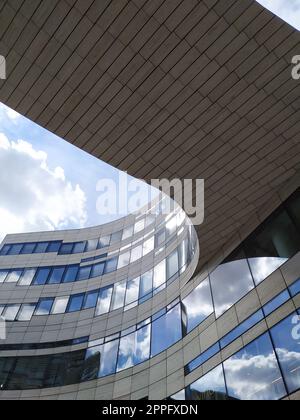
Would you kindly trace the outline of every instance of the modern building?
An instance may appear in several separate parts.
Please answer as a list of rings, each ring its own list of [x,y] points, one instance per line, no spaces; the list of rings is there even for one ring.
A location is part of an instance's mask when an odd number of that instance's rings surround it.
[[[0,399],[7,399],[256,399],[299,399],[300,379],[300,199],[299,82],[291,77],[292,58],[300,53],[300,34],[253,0],[83,0],[36,1],[8,0],[0,4],[0,52],[6,59],[6,80],[0,82],[0,101],[84,150],[139,178],[202,178],[206,180],[204,224],[194,228],[181,210],[164,216],[158,204],[155,214],[132,215],[111,224],[79,231],[10,235],[5,238],[0,251],[0,312],[7,322],[7,339],[0,344]]]

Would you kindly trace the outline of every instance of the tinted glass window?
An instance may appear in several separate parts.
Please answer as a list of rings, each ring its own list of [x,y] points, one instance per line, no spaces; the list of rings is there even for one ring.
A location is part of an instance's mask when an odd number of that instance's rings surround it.
[[[20,307],[20,305],[7,305],[4,311],[3,312],[2,316],[4,317],[6,321],[14,321],[19,311]]]
[[[153,357],[170,347],[182,338],[182,334],[181,315],[180,305],[178,305],[175,307],[166,314],[152,323],[151,353]]]
[[[51,311],[54,300],[55,299],[41,299],[38,304],[37,307],[35,315],[39,315],[40,316],[45,315],[49,315]]]
[[[213,297],[215,305],[216,316],[218,317],[228,310],[231,306],[237,302],[255,287],[254,286],[252,276],[248,264],[246,260],[240,260],[220,265],[211,275],[210,274]]]
[[[84,307],[84,309],[87,309],[96,307],[97,302],[98,298],[99,291],[97,290],[98,291],[94,291],[87,293],[85,300]]]
[[[152,236],[152,237],[144,242],[143,247],[143,256],[147,255],[153,251],[154,249],[154,236]]]
[[[90,266],[86,266],[84,267],[80,267],[79,270],[77,279],[78,281],[85,280],[90,278],[91,270],[92,267]]]
[[[142,251],[143,253],[142,245],[140,245],[131,250],[131,257],[130,262],[132,263],[140,259],[141,257],[142,259]]]
[[[183,319],[185,319],[186,331],[188,333],[191,331],[213,313],[213,305],[209,281],[210,280],[206,279],[189,295],[182,301],[183,309]]]
[[[64,255],[72,254],[73,249],[74,245],[73,243],[68,243],[66,244],[62,244],[59,251],[59,254]]]
[[[106,261],[104,274],[107,274],[111,272],[116,271],[118,262],[118,258],[117,257]]]
[[[130,251],[119,255],[118,263],[118,267],[116,268],[120,269],[128,265],[130,261]]]
[[[79,253],[83,253],[85,250],[86,246],[86,242],[77,242],[79,243],[75,243],[74,246],[73,252],[74,254]]]
[[[150,325],[149,325],[133,333],[121,338],[120,343],[119,353],[118,360],[118,365],[117,370],[120,371],[136,365],[141,363],[149,359],[150,351]]]
[[[4,245],[2,249],[1,250],[0,255],[3,256],[7,255],[9,252],[11,246],[9,245]]]
[[[157,289],[158,288],[162,285],[166,283],[166,260],[163,260],[162,262],[157,265],[154,269],[153,284],[153,289]]]
[[[155,234],[155,247],[157,248],[165,242],[166,238],[165,228],[161,229],[160,231]]]
[[[92,269],[92,275],[91,275],[93,278],[102,276],[104,272],[105,264],[106,263],[101,263],[94,265]]]
[[[127,286],[126,294],[126,298],[125,305],[128,305],[133,303],[134,302],[138,301],[139,293],[139,289],[140,279],[139,277],[135,279],[128,281]]]
[[[187,400],[194,400],[198,401],[203,400],[224,400],[228,399],[227,396],[225,383],[223,369],[222,364],[191,385],[187,389]]]
[[[58,284],[62,282],[63,274],[64,276],[65,267],[58,267],[53,269],[50,275],[50,277],[48,281],[48,284]]]
[[[266,317],[290,299],[290,296],[287,290],[286,290],[280,294],[270,302],[263,307],[263,310]]]
[[[99,239],[98,248],[102,248],[107,247],[110,245],[110,241],[111,239],[110,235],[102,237]]]
[[[9,272],[9,270],[0,270],[0,283],[3,283],[5,280]]]
[[[254,280],[256,285],[260,284],[265,279],[280,267],[288,260],[287,258],[271,257],[261,257],[257,258],[251,258],[249,259],[249,263]]]
[[[234,398],[241,400],[277,400],[283,398],[286,394],[285,388],[269,335],[265,334],[229,359],[224,364],[225,376],[229,395]]]
[[[77,266],[68,266],[66,269],[63,281],[64,283],[75,282],[77,278],[79,267]]]
[[[124,306],[124,302],[126,290],[126,281],[121,282],[116,284],[115,283],[113,296],[112,303],[112,310],[115,310],[120,308]]]
[[[59,250],[61,246],[61,241],[57,241],[55,242],[50,242],[48,247],[47,249],[47,253],[57,253]]]
[[[128,226],[130,227],[125,228],[123,231],[122,239],[123,241],[129,238],[133,235],[133,226]]]
[[[96,311],[96,316],[98,316],[109,312],[111,301],[113,289],[112,287],[108,287],[110,288],[102,289],[101,289],[99,294]]]
[[[111,235],[111,244],[117,243],[121,241],[122,237],[122,235],[123,231],[118,231],[120,232],[116,232]]]
[[[66,310],[68,303],[69,297],[64,297],[60,298],[56,298],[54,302],[52,310],[52,314],[61,314],[66,312]]]
[[[11,270],[9,274],[6,278],[5,282],[8,283],[17,283],[19,280],[22,274],[23,270],[21,269],[19,270]]]
[[[98,243],[98,239],[92,239],[87,241],[86,252],[88,252],[95,251],[97,249]]]
[[[8,253],[8,255],[19,255],[22,249],[23,245],[24,244],[15,244],[17,245],[12,245]]]
[[[27,286],[31,285],[31,284],[36,273],[36,269],[25,269],[19,281],[19,285],[23,286]]]
[[[70,297],[68,308],[67,312],[71,312],[80,311],[82,307],[83,304],[84,294],[77,294],[79,295],[74,295]]]
[[[152,292],[153,284],[153,272],[151,269],[150,271],[142,275],[141,278],[140,288],[139,297],[141,298],[148,295],[148,294]]]
[[[300,317],[295,313],[273,328],[272,327],[271,333],[275,348],[281,367],[288,389],[289,393],[293,393],[300,388],[300,348],[299,344],[300,336]]]
[[[47,242],[40,242],[42,243],[38,243],[34,251],[35,254],[40,253],[45,253],[48,247],[49,243]]]
[[[29,254],[33,253],[36,247],[36,244],[34,243],[30,243],[32,244],[24,244],[23,248],[22,249],[21,254]]]
[[[33,304],[23,304],[18,314],[17,319],[19,321],[30,321],[33,315],[35,309],[35,305]]]
[[[34,281],[34,285],[45,285],[46,283],[51,270],[50,268],[39,268],[37,271]]]
[[[289,287],[290,292],[293,297],[300,293],[300,279],[298,280],[293,284]],[[1,276],[1,271],[0,273],[0,278]]]
[[[101,355],[100,368],[99,376],[101,377],[110,375],[116,372],[117,358],[118,352],[119,340],[115,340],[115,341],[110,342],[102,346],[102,351]]]

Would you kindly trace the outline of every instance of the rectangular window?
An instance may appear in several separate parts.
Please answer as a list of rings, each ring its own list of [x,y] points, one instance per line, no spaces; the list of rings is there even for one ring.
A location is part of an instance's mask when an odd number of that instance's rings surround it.
[[[126,290],[126,281],[122,281],[122,282],[115,284],[114,289],[113,297],[112,302],[112,310],[115,310],[120,308],[124,306],[124,302]]]
[[[86,252],[91,252],[96,250],[98,245],[98,239],[92,239],[87,241]]]
[[[149,359],[150,353],[150,343],[151,329],[150,325],[149,325],[133,333],[121,338],[120,342],[118,359],[118,363],[117,370],[118,372],[131,367],[139,364]]]
[[[187,333],[191,332],[194,328],[201,324],[207,317],[211,315],[214,311],[209,281],[209,279],[207,279],[201,283],[182,301],[183,313],[183,317],[186,330]]]
[[[9,272],[9,270],[0,270],[0,283],[3,283],[5,280]]]
[[[39,268],[37,271],[34,281],[33,285],[45,285],[47,281],[49,275],[51,271],[51,269],[49,268]]]
[[[133,280],[129,280],[127,284],[126,297],[125,306],[126,304],[126,306],[138,301],[139,295],[139,291],[140,277],[137,278]]]
[[[121,242],[122,236],[123,231],[119,231],[114,233],[111,236],[111,245],[117,243]]]
[[[38,304],[37,307],[35,314],[35,315],[39,316],[48,315],[52,312],[51,311],[54,301],[54,299],[50,298],[44,298],[46,299],[41,299]]]
[[[8,321],[15,321],[15,319],[19,311],[20,307],[20,305],[7,305],[2,315],[5,320]]]
[[[46,252],[49,253],[58,253],[62,243],[61,241],[53,241],[55,242],[50,242],[49,244]]]
[[[142,258],[142,251],[143,253],[142,245],[140,245],[131,250],[131,257],[130,262],[133,263],[141,258]]]
[[[285,290],[276,297],[270,302],[263,307],[263,311],[266,317],[269,315],[281,306],[290,299],[289,291]]]
[[[153,286],[153,270],[151,270],[141,276],[140,289],[139,294],[139,298],[142,298],[149,295],[150,294],[152,294]]]
[[[165,227],[155,234],[155,248],[157,248],[159,247],[165,242],[166,238],[166,232]]]
[[[22,286],[30,286],[33,280],[36,273],[36,269],[25,269],[19,281],[19,285]]]
[[[80,267],[79,270],[77,280],[78,281],[86,280],[90,278],[91,270],[92,267],[90,266],[86,266],[84,267]]]
[[[23,244],[14,244],[16,245],[12,245],[9,251],[8,255],[18,255],[20,254],[23,247]]]
[[[178,253],[176,248],[176,250],[174,252],[167,257],[167,280],[171,279],[178,273],[179,269]]]
[[[1,256],[5,256],[9,253],[11,246],[12,245],[4,245],[1,250],[0,255]]]
[[[270,338],[269,334],[265,334],[247,346],[224,363],[224,369],[229,397],[241,400],[278,400],[282,398],[286,395],[286,391]]]
[[[223,368],[222,365],[220,365],[207,374],[197,381],[190,385],[187,389],[187,400],[195,400],[199,401],[210,400],[226,400],[228,399],[226,391]]]
[[[145,256],[152,252],[154,249],[154,236],[152,236],[152,237],[144,242],[143,247],[143,256]]]
[[[32,317],[35,310],[35,304],[23,304],[18,314],[17,319],[19,321],[30,321]]]
[[[59,254],[62,255],[67,255],[72,254],[73,248],[74,248],[74,244],[72,243],[65,243],[63,244],[62,244],[59,250]]]
[[[73,312],[80,311],[82,307],[84,298],[84,294],[77,294],[79,295],[74,295],[70,297],[68,306],[67,311],[68,313]]]
[[[23,272],[23,269],[12,269],[7,277],[5,282],[8,283],[17,283],[19,280]]]
[[[111,259],[110,259],[106,261],[105,267],[104,274],[107,274],[116,271],[118,262],[118,257],[116,257]]]
[[[88,292],[86,295],[84,304],[83,309],[88,309],[96,307],[99,293],[98,289],[97,291]]]
[[[99,316],[103,314],[108,313],[110,308],[112,295],[113,289],[112,287],[107,287],[109,288],[101,289],[100,291],[97,304],[96,312],[96,316]]]
[[[52,310],[52,314],[62,314],[66,312],[67,304],[68,306],[69,297],[63,297],[59,298],[56,298],[54,302]]]
[[[177,215],[175,215],[171,220],[166,223],[166,227],[167,237],[168,238],[171,236],[176,232],[177,228]]]
[[[117,268],[118,270],[124,267],[129,265],[130,259],[130,252],[125,252],[127,253],[120,254],[119,257],[118,262],[118,266]]]
[[[211,347],[207,350],[201,354],[195,359],[189,363],[186,367],[186,375],[187,375],[205,363],[213,357],[220,352],[220,347],[219,343],[217,343]]]
[[[86,242],[85,241],[83,242],[79,242],[74,244],[73,253],[73,254],[84,253],[85,251],[86,246]]]
[[[151,351],[151,356],[153,357],[170,347],[180,340],[182,337],[182,327],[181,314],[180,303],[166,314],[152,323]]]
[[[77,278],[79,267],[76,265],[72,266],[67,266],[66,269],[63,281],[63,283],[66,283],[75,282]]]
[[[24,244],[23,248],[22,249],[21,254],[30,254],[34,253],[35,247],[36,249],[36,244],[34,243],[30,243],[28,244]]]
[[[102,263],[98,263],[100,264],[93,265],[92,269],[92,273],[91,277],[93,278],[97,277],[101,277],[103,275],[105,267],[105,263],[104,262]]]
[[[36,247],[34,251],[35,254],[46,253],[47,249],[49,245],[49,243],[47,242],[40,242],[42,243],[37,243]]]
[[[0,316],[2,316],[2,314],[5,308],[5,305],[0,305]]]
[[[122,241],[123,241],[132,237],[133,235],[133,229],[134,229],[133,225],[125,228],[124,228],[122,237]]]
[[[145,228],[145,219],[143,219],[135,223],[134,228],[134,235],[135,235],[144,230]]]
[[[289,287],[290,292],[292,296],[293,297],[294,297],[300,293],[300,279],[298,280]],[[1,272],[0,274],[0,279],[1,277]]]
[[[110,235],[106,235],[108,236],[104,236],[99,239],[98,248],[98,249],[108,247],[110,245],[111,237]]]
[[[166,260],[163,260],[162,262],[157,265],[154,269],[153,288],[154,290],[166,283]]]
[[[55,269],[54,267],[50,275],[48,282],[48,284],[60,284],[62,281],[63,276],[65,271],[65,267],[56,267]]]

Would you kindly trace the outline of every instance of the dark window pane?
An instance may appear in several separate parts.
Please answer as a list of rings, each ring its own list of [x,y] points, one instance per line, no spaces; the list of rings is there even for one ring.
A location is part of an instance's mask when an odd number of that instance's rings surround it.
[[[290,299],[290,296],[287,290],[284,291],[276,297],[270,302],[263,307],[263,310],[266,317],[269,315],[281,306]]]
[[[52,270],[50,277],[48,281],[48,284],[60,284],[62,281],[63,276],[65,269],[65,267],[57,267]]]
[[[17,320],[20,321],[30,321],[33,315],[35,308],[36,305],[34,304],[26,304],[22,305],[17,317]]]
[[[277,400],[283,398],[286,394],[285,388],[276,358],[269,335],[266,334],[261,337],[250,344],[224,363],[224,368],[228,392],[229,396],[241,400]]]
[[[46,252],[49,245],[49,243],[47,242],[40,242],[42,243],[38,243],[34,251],[35,254],[41,253],[45,253]]]
[[[152,323],[151,351],[152,357],[160,353],[170,347],[182,338],[182,334],[181,315],[180,305],[178,305],[160,318]]]
[[[74,254],[81,253],[85,252],[86,244],[85,240],[84,242],[79,242],[74,244],[73,252]]]
[[[94,265],[92,269],[92,273],[91,277],[93,278],[95,277],[99,277],[103,275],[105,266],[105,263],[100,263],[95,265]]]
[[[17,245],[12,245],[8,253],[8,255],[18,255],[20,254],[23,247],[23,244],[15,244]]]
[[[0,270],[0,283],[3,283],[5,280],[9,272],[9,270]]]
[[[29,244],[24,244],[23,248],[22,249],[21,254],[30,254],[34,253],[35,247],[36,249],[36,245],[35,243],[31,243]]]
[[[300,279],[298,280],[293,284],[289,287],[290,292],[293,297],[300,293]],[[1,272],[0,275],[1,277]]]
[[[82,307],[83,304],[84,294],[78,294],[80,295],[75,295],[71,296],[69,302],[67,312],[71,312],[80,311]]]
[[[5,320],[8,321],[14,321],[19,311],[21,305],[17,305],[11,304],[13,305],[7,305],[4,310],[2,315]]]
[[[165,242],[166,238],[166,232],[165,227],[155,234],[155,248],[158,248]]]
[[[288,260],[287,258],[269,257],[260,257],[258,258],[251,258],[249,259],[249,263],[254,280],[256,285],[258,285],[264,280],[271,274],[284,264]]]
[[[96,307],[97,302],[98,298],[99,291],[97,290],[98,291],[93,291],[86,294],[85,302],[84,305],[84,309],[88,309]]]
[[[66,283],[75,282],[76,280],[79,268],[78,266],[70,266],[66,268],[66,271],[64,276],[63,283]]]
[[[8,254],[11,247],[11,245],[4,245],[1,250],[0,255],[3,256],[7,255]]]
[[[197,401],[206,400],[224,400],[228,399],[226,389],[222,364],[191,385],[187,389],[187,400],[193,400]]]
[[[72,254],[73,248],[74,248],[74,244],[72,243],[68,243],[66,244],[62,244],[59,250],[59,254],[62,255],[67,255]]]
[[[187,365],[187,374],[191,373],[194,370],[202,365],[218,353],[220,352],[220,347],[219,343],[217,343],[211,347],[200,355],[195,359]]]
[[[47,281],[49,275],[51,271],[51,269],[49,268],[39,268],[37,271],[34,281],[33,285],[45,285]]]
[[[113,233],[111,236],[111,244],[117,243],[121,241],[122,239],[122,237],[123,231],[118,231],[120,232]]]
[[[116,257],[117,258],[113,258],[106,261],[104,273],[105,274],[112,273],[110,272],[116,271],[118,262],[118,258]]]
[[[35,314],[36,315],[42,316],[43,315],[49,315],[51,312],[52,307],[54,300],[54,299],[49,298],[46,299],[41,299],[38,304],[37,307]]]
[[[209,281],[210,280],[206,279],[189,295],[182,301],[183,309],[183,319],[185,320],[184,324],[186,325],[186,332],[188,333],[205,320],[208,316],[212,314],[214,310],[213,307],[212,299]]]
[[[47,253],[57,253],[59,250],[61,246],[61,241],[57,241],[53,242],[50,242],[47,249]]]
[[[179,269],[178,251],[176,249],[174,252],[167,257],[167,280],[171,279],[174,275],[178,273]]]
[[[90,278],[91,268],[93,267],[89,266],[85,266],[87,267],[80,267],[79,270],[78,274],[77,281],[85,280]]]
[[[275,348],[281,367],[288,389],[289,393],[293,393],[300,388],[300,347],[299,343],[300,339],[300,317],[295,313],[276,326],[272,328],[271,333]]]
[[[119,340],[114,340],[116,341],[109,342],[102,346],[102,350],[99,376],[102,377],[110,375],[116,373],[117,357],[119,344]]]

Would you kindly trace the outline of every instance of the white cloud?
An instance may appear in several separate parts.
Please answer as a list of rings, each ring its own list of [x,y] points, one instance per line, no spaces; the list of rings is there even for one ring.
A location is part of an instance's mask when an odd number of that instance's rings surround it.
[[[300,30],[300,0],[256,0],[263,6],[268,9],[299,30]]]
[[[11,141],[0,132],[0,239],[7,233],[63,229],[83,227],[87,221],[86,206],[86,196],[78,184],[74,186],[67,180],[63,169],[58,167],[53,170],[49,168],[47,161],[48,157],[45,152],[34,149],[31,144],[23,140]]]
[[[13,123],[16,124],[17,122],[21,117],[21,115],[17,113],[17,112],[1,103],[0,104],[0,121],[9,119],[8,120]]]

